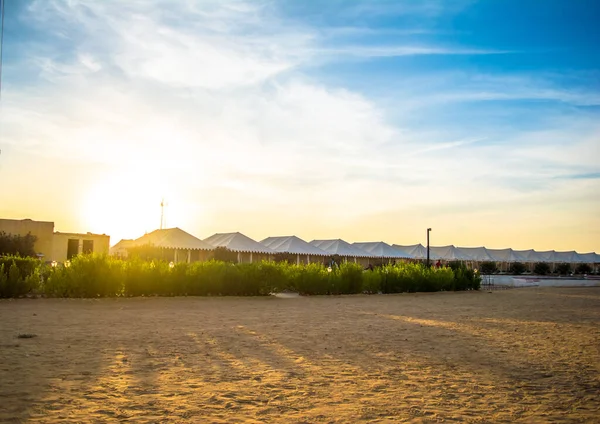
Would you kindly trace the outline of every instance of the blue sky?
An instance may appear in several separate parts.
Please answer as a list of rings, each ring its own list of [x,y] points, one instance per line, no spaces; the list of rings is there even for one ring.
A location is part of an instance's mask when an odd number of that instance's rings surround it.
[[[596,1],[440,1],[178,1],[6,0],[0,179],[19,177],[19,183],[3,195],[0,214],[54,219],[61,229],[112,232],[113,242],[154,229],[157,199],[168,197],[170,222],[203,237],[218,231],[241,231],[255,238],[294,233],[305,238],[342,237],[351,241],[382,240],[402,244],[422,242],[422,228],[437,227],[438,244],[475,245],[522,248],[600,250],[600,164],[600,4]],[[52,196],[38,182],[62,188]],[[114,203],[130,213],[115,213]]]

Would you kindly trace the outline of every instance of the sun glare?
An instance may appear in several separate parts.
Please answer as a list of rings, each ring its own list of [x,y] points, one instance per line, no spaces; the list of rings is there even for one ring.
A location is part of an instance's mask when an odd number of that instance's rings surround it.
[[[82,207],[83,220],[91,232],[107,234],[111,236],[111,244],[115,243],[122,238],[137,238],[146,232],[159,228],[161,211],[160,206],[162,198],[168,195],[164,186],[157,179],[137,172],[123,172],[114,174],[110,177],[96,182],[88,191]]]

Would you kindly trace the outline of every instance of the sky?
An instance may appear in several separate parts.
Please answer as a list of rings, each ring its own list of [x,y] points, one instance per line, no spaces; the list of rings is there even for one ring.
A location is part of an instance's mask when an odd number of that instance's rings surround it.
[[[0,114],[0,218],[53,220],[57,231],[107,233],[113,245],[122,238],[136,238],[160,226],[161,201],[164,197],[166,227],[180,227],[202,239],[218,232],[239,231],[255,239],[294,234],[306,240],[336,238],[404,244],[425,243],[429,226],[433,245],[483,246],[494,248],[600,251],[600,24],[600,2],[593,0],[381,0],[355,1],[231,0],[6,0]]]

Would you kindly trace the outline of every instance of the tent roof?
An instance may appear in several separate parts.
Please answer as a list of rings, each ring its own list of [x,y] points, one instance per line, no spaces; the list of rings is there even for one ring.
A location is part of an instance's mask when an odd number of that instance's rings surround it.
[[[418,259],[427,259],[427,251],[426,247],[421,244],[409,245],[401,245],[393,244],[392,247],[403,251],[411,254],[413,258]],[[443,259],[442,257],[436,254],[430,250],[430,259],[434,260]]]
[[[299,254],[329,256],[329,253],[303,240],[296,236],[279,236],[277,237],[269,237],[259,242],[263,245],[277,252],[285,252]]]
[[[565,252],[554,252],[554,255],[553,260],[556,262],[563,262],[570,263],[577,262],[579,258],[577,252],[573,251],[567,251]]]
[[[109,253],[112,255],[116,253],[121,252],[125,250],[133,245],[134,241],[133,239],[122,239],[117,243],[109,249]]]
[[[525,262],[535,262],[535,252],[532,248],[527,250],[514,250],[515,253],[523,258]]]
[[[369,253],[374,257],[387,258],[414,258],[413,255],[401,249],[395,248],[384,242],[380,241],[381,242],[356,242],[351,244]]]
[[[589,252],[591,253],[587,253],[579,254],[579,256],[580,262],[587,263],[600,263],[600,255],[599,255],[594,252]]]
[[[430,246],[430,252],[431,252],[445,260],[472,260],[472,258],[467,254],[461,251],[451,244],[447,246]]]
[[[240,252],[265,253],[268,254],[276,253],[273,250],[254,240],[238,232],[233,233],[217,233],[203,240],[214,248],[215,247],[225,247],[231,251]]]
[[[352,245],[345,241],[340,239],[336,239],[332,240],[314,240],[309,243],[327,252],[332,255],[335,255],[351,257],[372,257],[369,253],[357,247]]]
[[[214,247],[208,244],[188,233],[178,228],[171,228],[169,229],[161,229],[155,230],[135,240],[127,247],[149,245],[165,248],[182,249],[214,250]]]
[[[494,261],[496,260],[488,251],[485,247],[457,247],[458,250],[463,254],[469,257],[473,260],[480,261]]]
[[[536,262],[554,262],[554,258],[555,252],[554,250],[548,251],[536,251],[534,250],[531,255],[531,258]]]
[[[502,262],[527,262],[528,258],[522,255],[510,248],[505,249],[487,249],[487,251],[492,257],[495,261]]]

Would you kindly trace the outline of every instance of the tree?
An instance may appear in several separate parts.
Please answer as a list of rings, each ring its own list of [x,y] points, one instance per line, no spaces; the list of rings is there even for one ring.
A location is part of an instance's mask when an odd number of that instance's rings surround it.
[[[34,245],[38,238],[30,233],[24,236],[13,234],[9,234],[2,231],[0,234],[0,255],[14,255],[24,257],[35,257],[36,253]]]
[[[534,269],[534,273],[538,275],[545,275],[549,273],[550,273],[550,267],[548,263],[542,262],[538,262],[540,263],[536,263]]]
[[[561,275],[566,275],[570,273],[571,271],[571,265],[568,263],[562,263],[556,266],[556,272]]]
[[[488,261],[486,262],[482,262],[480,268],[480,273],[486,275],[493,274],[498,271],[497,270],[497,266],[495,262]]]
[[[592,271],[592,269],[590,265],[586,263],[583,263],[578,265],[575,271],[578,274],[590,274]]]
[[[509,270],[511,274],[518,275],[523,274],[526,270],[526,265],[520,262],[515,262],[513,263],[512,263]]]

